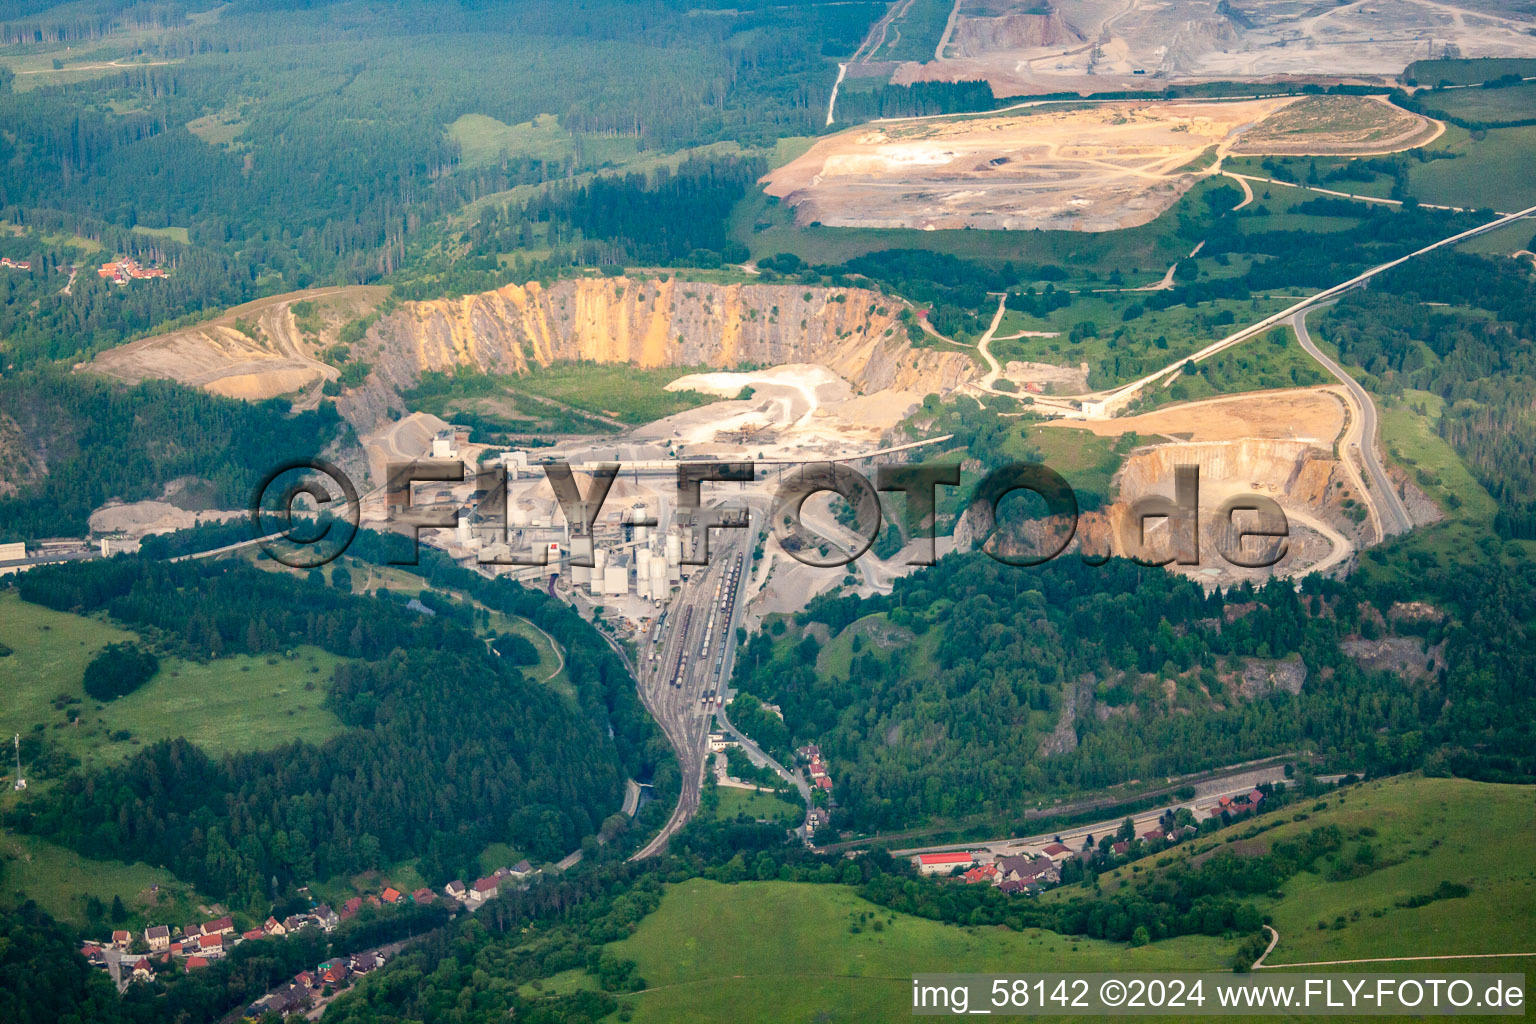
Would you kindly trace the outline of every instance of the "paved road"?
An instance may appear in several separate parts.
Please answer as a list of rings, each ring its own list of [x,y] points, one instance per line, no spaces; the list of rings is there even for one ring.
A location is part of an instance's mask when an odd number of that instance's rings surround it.
[[[1143,793],[1102,793],[1026,812],[1020,817],[1024,820],[1068,816],[1120,806],[1130,801],[1170,795],[1186,784],[1196,789],[1196,802],[1233,792],[1242,792],[1252,789],[1264,781],[1276,781],[1283,778],[1284,763],[1307,756],[1299,753],[1286,753],[1226,767],[1222,769],[1176,777],[1163,786]],[[889,845],[900,839],[913,839],[945,830],[938,827],[883,835],[876,835],[819,846],[820,852],[833,852],[859,848],[878,843]],[[899,853],[944,852],[972,849],[983,846],[1022,843],[1030,840],[1005,837],[999,839],[913,847],[895,851]],[[1075,826],[1072,831],[1087,831],[1095,827],[1102,829],[1102,822],[1094,826]],[[1135,817],[1161,813],[1162,807],[1154,811],[1139,812]],[[1112,821],[1116,827],[1124,819],[1122,815]],[[1062,831],[1064,837],[1072,832]]]
[[[1376,443],[1379,430],[1377,412],[1371,397],[1357,381],[1317,347],[1309,333],[1306,322],[1307,310],[1301,310],[1290,319],[1301,346],[1343,384],[1351,397],[1359,419],[1357,432],[1353,425],[1345,439],[1345,445],[1354,448],[1382,510],[1382,528],[1385,533],[1404,533],[1412,528],[1412,520],[1405,505],[1387,476],[1377,454]]]
[[[811,789],[800,771],[791,772],[765,752],[752,740],[740,731],[730,722],[725,707],[720,707],[715,714],[723,730],[739,743],[755,762],[763,762],[783,780],[795,786],[804,802],[809,806],[811,801]]]
[[[1536,205],[1436,241],[1405,255],[1369,269],[1339,284],[1323,290],[1255,323],[1241,329],[1130,383],[1106,390],[1046,400],[1046,402],[1068,401],[1081,403],[1096,402],[1103,404],[1105,416],[1111,416],[1130,402],[1143,388],[1181,370],[1186,362],[1200,362],[1289,320],[1298,313],[1303,313],[1367,282],[1373,278],[1418,257],[1448,246],[1452,246],[1536,214]],[[1039,396],[1024,395],[1039,405],[1044,404]]]
[[[1275,765],[1265,769],[1243,771],[1214,783],[1209,783],[1196,787],[1196,797],[1190,800],[1170,803],[1146,810],[1090,823],[1019,838],[1010,837],[934,847],[917,847],[892,851],[892,856],[909,856],[921,853],[985,849],[996,855],[1011,855],[1025,848],[1057,841],[1076,849],[1087,836],[1098,838],[1119,828],[1126,817],[1131,817],[1139,834],[1153,827],[1165,812],[1183,807],[1194,810],[1197,805],[1210,806],[1222,797],[1246,793],[1263,783],[1285,782],[1284,765]]]

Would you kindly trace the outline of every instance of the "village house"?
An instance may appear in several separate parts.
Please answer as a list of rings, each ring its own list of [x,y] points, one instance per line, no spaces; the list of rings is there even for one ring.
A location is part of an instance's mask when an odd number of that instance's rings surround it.
[[[241,940],[246,941],[258,940],[264,938],[268,934],[262,928],[257,928],[242,933]]]
[[[345,902],[340,916],[343,920],[348,919],[356,915],[360,910],[363,904],[361,897],[354,897],[350,898]]]
[[[226,916],[206,923],[201,926],[201,933],[206,936],[214,934],[231,935],[235,931],[232,917]]]
[[[1060,874],[1055,862],[1045,855],[1031,857],[1026,855],[1003,856],[997,860],[997,878],[999,886],[1009,882],[1038,885],[1053,884],[1060,881]]]
[[[155,974],[148,958],[142,957],[133,964],[131,971],[131,979],[136,982],[147,982],[154,981]]]
[[[201,937],[198,944],[198,951],[208,956],[222,956],[225,950],[223,933],[216,932],[211,934],[206,934]]]
[[[466,889],[464,883],[458,879],[450,882],[446,885],[444,890],[446,895],[450,898],[460,901],[466,900]]]
[[[1043,854],[1054,862],[1059,863],[1073,857],[1073,852],[1070,848],[1059,842],[1055,842],[1045,847],[1042,851]]]
[[[808,838],[814,836],[817,830],[826,827],[830,822],[830,814],[824,808],[812,808],[807,815],[805,827]]]
[[[0,257],[0,268],[14,269],[19,270],[31,270],[31,265],[29,261],[22,261],[14,260],[9,257]]]
[[[393,905],[402,899],[402,895],[399,891],[392,887],[386,887],[380,897],[384,903]]]
[[[416,890],[411,894],[412,902],[419,905],[424,905],[431,904],[435,898],[433,892],[428,888],[424,887]]]
[[[349,967],[354,974],[366,974],[382,966],[384,962],[383,957],[375,952],[365,952],[351,956]]]
[[[350,974],[349,966],[345,961],[337,959],[321,963],[317,969],[319,980],[322,985],[337,986],[346,982]]]
[[[525,858],[513,865],[510,869],[510,874],[515,878],[522,878],[532,873],[533,868],[529,860]]]
[[[1117,856],[1124,856],[1129,852],[1130,846],[1128,841],[1117,841],[1112,844],[1110,849],[1113,854]]]
[[[974,856],[968,852],[949,852],[945,853],[922,854],[914,857],[913,861],[920,873],[926,875],[949,874],[957,867],[968,867],[974,863]]]
[[[994,864],[983,864],[964,872],[963,878],[967,884],[985,883],[992,884],[998,876],[998,867]]]
[[[114,930],[112,933],[111,945],[120,950],[126,950],[132,942],[131,933],[126,930]]]
[[[169,949],[170,941],[170,934],[169,927],[164,925],[158,925],[146,929],[144,934],[145,940],[151,950],[157,951]]]
[[[494,877],[479,878],[473,885],[469,897],[471,902],[480,903],[496,897],[499,887],[499,880]]]
[[[274,917],[270,916],[266,920],[262,929],[265,934],[275,936],[281,936],[286,934],[287,930],[283,924]]]
[[[313,916],[320,925],[323,931],[329,932],[335,928],[339,923],[338,915],[326,904],[320,904],[314,909]]]
[[[188,958],[186,962],[185,968],[188,972],[208,966],[209,961],[203,957],[194,955]]]

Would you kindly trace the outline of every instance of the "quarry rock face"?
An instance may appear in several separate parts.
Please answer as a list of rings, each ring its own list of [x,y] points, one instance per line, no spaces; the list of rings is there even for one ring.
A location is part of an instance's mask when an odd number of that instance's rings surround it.
[[[692,366],[727,368],[809,362],[824,364],[864,392],[891,388],[922,393],[949,390],[971,375],[971,359],[960,353],[912,349],[898,317],[900,303],[871,290],[768,284],[715,284],[676,280],[635,280],[619,278],[562,280],[546,287],[536,281],[460,298],[407,303],[374,326],[370,334],[383,348],[383,370],[397,386],[408,386],[421,371],[471,367],[489,372],[514,373],[559,361],[632,364],[639,367]]]
[[[1060,12],[1054,10],[1047,14],[1015,13],[991,17],[966,18],[959,21],[955,28],[952,44],[957,55],[967,57],[983,56],[995,52],[1041,47],[1078,45],[1087,41],[1085,36],[1061,16]]]

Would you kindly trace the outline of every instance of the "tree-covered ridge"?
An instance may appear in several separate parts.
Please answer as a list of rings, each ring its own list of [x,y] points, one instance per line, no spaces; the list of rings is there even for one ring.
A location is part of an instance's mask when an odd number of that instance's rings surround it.
[[[1536,773],[1528,725],[1512,709],[1532,706],[1516,682],[1534,667],[1530,613],[1536,609],[1536,572],[1529,570],[1433,580],[1428,587],[1460,610],[1457,622],[1418,628],[1426,646],[1447,642],[1428,682],[1413,686],[1390,674],[1365,672],[1338,647],[1346,637],[1382,635],[1382,609],[1410,594],[1383,589],[1368,602],[1359,586],[1309,579],[1300,593],[1285,582],[1209,595],[1187,579],[1117,560],[1097,568],[1068,557],[1034,569],[1017,569],[976,554],[948,557],[936,567],[898,581],[890,597],[817,599],[782,636],[771,630],[751,640],[738,663],[736,686],[782,708],[788,736],[762,738],[780,749],[814,740],[836,767],[836,790],[846,826],[866,830],[895,828],[932,818],[1013,816],[1060,794],[1216,767],[1274,753],[1312,751],[1343,767],[1399,770],[1427,762],[1488,778],[1527,778]],[[1254,683],[1298,660],[1307,672],[1300,694]],[[1065,720],[1069,741],[1051,734]]]
[[[0,538],[13,539],[86,534],[89,514],[111,498],[133,501],[159,496],[165,484],[178,477],[197,477],[212,483],[211,499],[220,507],[245,507],[257,482],[277,463],[290,457],[313,456],[341,434],[344,428],[332,404],[323,401],[317,411],[290,414],[288,404],[279,400],[253,403],[221,397],[166,381],[150,381],[131,386],[90,375],[40,370],[0,376],[0,445],[7,440],[7,427],[20,432],[13,449],[1,452],[0,474],[20,490],[0,500]]]
[[[7,336],[11,358],[61,358],[115,343],[185,315],[295,288],[379,280],[402,269],[410,243],[469,202],[519,186],[553,181],[635,157],[724,141],[754,147],[819,128],[838,57],[851,53],[882,10],[880,3],[706,4],[669,0],[568,4],[537,0],[468,5],[442,0],[297,4],[256,0],[223,6],[217,18],[187,22],[168,9],[122,69],[82,82],[0,93],[0,210],[10,223],[33,229],[40,303],[22,333]],[[516,125],[554,114],[566,144],[547,154],[510,153],[489,162],[467,162],[447,127],[469,113]],[[152,255],[173,269],[168,279],[118,289],[89,279],[91,253],[58,240],[73,235],[111,251]],[[76,261],[87,264],[67,296],[56,265]],[[720,217],[702,208],[687,218],[700,226]]]
[[[1369,290],[1348,294],[1322,323],[1322,333],[1338,346],[1342,359],[1365,370],[1375,391],[1399,397],[1405,389],[1429,391],[1446,401],[1437,428],[1499,504],[1495,530],[1505,537],[1536,539],[1536,284],[1523,261],[1495,259],[1462,253],[1444,253],[1403,265]]]
[[[553,185],[520,202],[485,206],[472,224],[442,245],[436,236],[426,236],[427,248],[398,279],[393,292],[402,298],[415,299],[492,289],[508,278],[500,254],[539,251],[541,257],[531,260],[520,254],[512,261],[515,280],[553,274],[572,266],[617,268],[638,265],[719,267],[724,262],[741,262],[748,258],[747,248],[727,235],[732,209],[751,191],[768,166],[761,157],[689,157],[674,168],[662,167],[652,173],[599,176],[579,185]]]
[[[593,833],[621,803],[623,770],[603,723],[490,655],[483,640],[445,616],[420,616],[394,601],[356,597],[236,563],[162,563],[121,559],[37,570],[22,579],[23,597],[62,610],[101,610],[183,656],[273,652],[305,642],[351,658],[331,679],[326,703],[352,729],[321,746],[295,743],[274,751],[214,760],[184,741],[156,743],[115,771],[73,775],[47,795],[23,805],[10,824],[51,837],[89,856],[160,863],[203,889],[253,906],[312,879],[372,869],[419,856],[422,873],[436,882],[461,874],[489,842],[511,842],[542,858],[560,857]],[[603,706],[601,694],[583,699]]]

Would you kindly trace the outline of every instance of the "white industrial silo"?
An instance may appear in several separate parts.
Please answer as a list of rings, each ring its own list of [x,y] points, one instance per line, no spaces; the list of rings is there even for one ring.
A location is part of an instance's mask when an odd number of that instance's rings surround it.
[[[597,548],[592,553],[593,566],[590,577],[590,591],[593,596],[601,596],[603,592],[605,571],[607,563],[607,553],[605,549]]]
[[[669,587],[667,575],[668,569],[664,554],[660,551],[656,551],[652,555],[649,565],[650,579],[650,596],[652,600],[660,602],[665,600],[668,595]]]
[[[653,599],[651,566],[652,554],[650,550],[642,547],[637,550],[636,561],[636,575],[635,582],[637,596],[643,599]]]
[[[645,503],[638,500],[631,508],[631,522],[636,524],[633,528],[633,540],[642,546],[648,542],[650,534],[649,526],[639,524],[648,518]]]
[[[665,558],[667,575],[670,582],[675,583],[681,581],[681,541],[676,533],[669,533],[665,540]]]

